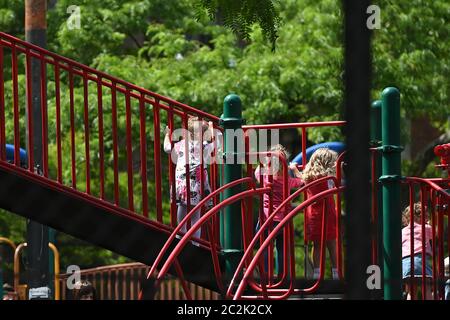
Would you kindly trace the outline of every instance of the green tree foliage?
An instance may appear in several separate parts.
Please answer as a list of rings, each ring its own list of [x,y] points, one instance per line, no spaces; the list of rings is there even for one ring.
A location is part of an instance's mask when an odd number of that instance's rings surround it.
[[[254,24],[258,24],[262,30],[264,38],[270,41],[274,50],[275,44],[278,37],[277,32],[280,22],[279,12],[275,6],[274,1],[270,0],[199,0],[198,4],[200,8],[206,8],[209,15],[212,20],[216,20],[223,21],[223,24],[237,34],[248,40],[249,40],[251,31]]]
[[[341,120],[343,93],[343,18],[340,2],[335,0],[231,1],[199,1],[135,0],[77,1],[81,15],[81,29],[70,30],[67,26],[67,8],[74,3],[70,0],[58,0],[48,11],[48,49],[128,81],[217,115],[221,115],[223,98],[230,92],[238,93],[244,102],[244,115],[248,123],[267,123]],[[372,31],[373,70],[372,97],[377,99],[383,87],[395,84],[402,93],[402,114],[405,119],[428,114],[436,127],[442,130],[448,129],[449,101],[449,66],[448,25],[450,6],[448,1],[399,0],[395,1],[381,0],[377,3],[381,9],[381,29]],[[112,254],[102,250],[98,260],[86,246],[71,238],[58,238],[65,247],[63,255],[72,263],[82,261],[85,266],[120,261]],[[23,0],[0,0],[0,30],[23,38]],[[0,232],[19,241],[24,234],[24,220],[8,213],[0,212]],[[339,129],[313,130],[307,136],[310,144],[343,138]],[[84,144],[80,142],[77,146],[78,187],[83,190],[85,160],[82,155]],[[90,126],[97,129],[95,87],[89,87]],[[93,192],[98,194],[98,150],[93,142],[92,162]],[[64,167],[69,168],[70,139],[67,129],[63,135]],[[125,159],[120,159],[120,194],[127,194],[127,180],[124,163]],[[49,118],[54,120],[54,84],[51,79],[48,85]],[[107,181],[111,181],[112,167],[111,144],[105,146],[107,158]],[[21,106],[25,105],[25,79],[22,67],[19,79]],[[82,106],[83,91],[78,78],[74,94],[77,106]],[[119,123],[125,123],[124,101],[118,103]],[[83,107],[76,107],[76,122],[83,128]],[[63,110],[68,110],[68,94],[61,95]],[[5,83],[7,101],[11,100],[11,82]],[[71,177],[70,171],[64,171],[63,180],[69,184]],[[77,132],[76,140],[83,142],[84,132]],[[108,184],[107,198],[112,199],[112,185]],[[50,145],[50,155],[55,156],[56,145]],[[149,184],[149,195],[154,196],[154,184]],[[62,74],[62,85],[67,84],[67,74]],[[150,207],[155,208],[155,198],[150,196]],[[110,102],[104,102],[105,111],[111,110]],[[149,137],[149,160],[152,153],[152,142]],[[106,128],[111,128],[111,121],[108,117],[105,122]],[[140,194],[140,186],[136,183],[134,193]],[[104,92],[105,101],[110,101],[109,92]],[[69,114],[65,112],[62,120],[67,123]],[[277,50],[273,53],[272,46],[276,38]],[[147,112],[147,121],[152,122],[152,114]],[[149,181],[153,178],[153,170],[149,169]],[[134,180],[139,181],[139,172],[135,172]],[[166,213],[168,204],[165,198],[164,207]],[[126,206],[126,196],[120,199]],[[93,134],[92,142],[98,138]],[[164,194],[168,192],[166,183]]]

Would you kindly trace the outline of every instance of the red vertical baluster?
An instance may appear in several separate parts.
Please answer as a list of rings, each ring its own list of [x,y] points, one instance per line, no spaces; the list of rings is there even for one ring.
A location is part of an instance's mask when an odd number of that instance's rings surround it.
[[[98,115],[98,127],[99,145],[100,179],[100,198],[105,200],[105,182],[104,161],[104,138],[103,115],[103,106],[102,101],[103,97],[102,86],[102,79],[99,75],[97,78],[97,93]]]
[[[144,94],[142,92],[139,100],[140,118],[140,153],[141,171],[142,193],[142,198],[143,216],[148,218],[148,208],[147,173],[147,155],[146,132],[146,119]]]
[[[199,139],[199,143],[200,149],[199,151],[200,155],[199,154],[200,160],[200,193],[201,197],[199,198],[203,199],[204,195],[204,160],[203,139],[203,119],[199,117],[197,122],[199,122],[201,127],[200,131],[200,135],[198,137],[194,137],[194,142],[196,140],[195,139]],[[202,206],[201,210],[201,214],[203,217],[204,211],[204,206]]]
[[[427,207],[429,210],[431,216],[432,238],[431,248],[432,260],[432,292],[434,293],[434,297],[432,298],[436,299],[436,279],[437,281],[436,273],[437,275],[436,268],[437,268],[436,263],[436,250],[438,246],[436,246],[436,241],[440,242],[438,237],[437,239],[436,230],[436,226],[438,223],[435,216],[434,208],[428,208],[428,205]],[[433,203],[432,201],[432,205],[433,207]],[[427,297],[430,298],[432,297]]]
[[[153,106],[154,124],[154,161],[155,178],[156,200],[156,211],[157,215],[156,216],[158,222],[163,222],[162,217],[162,187],[161,170],[162,172],[161,163],[161,157],[160,152],[161,148],[160,131],[160,121],[159,100],[156,100]]]
[[[245,140],[244,139],[245,161],[247,165],[246,164],[247,177],[252,178],[253,172],[252,164],[250,162],[251,157],[250,156],[250,141],[249,137],[248,132],[245,128],[244,130],[244,134]],[[253,198],[249,197],[247,201],[247,226],[246,230],[243,231],[247,233],[247,240],[248,238],[250,242],[253,237]]]
[[[126,101],[126,138],[127,160],[128,182],[128,206],[129,210],[134,211],[133,185],[133,173],[132,150],[132,130],[131,115],[130,90],[131,89],[127,88],[125,97]]]
[[[302,171],[305,167],[307,162],[306,147],[307,141],[307,137],[306,128],[304,127],[301,128],[302,134]]]
[[[342,266],[342,244],[341,221],[341,192],[336,193],[336,209],[337,213],[336,217],[337,235],[337,264],[339,277],[343,280],[343,274],[344,274]],[[338,158],[337,170],[336,175],[338,186],[341,186],[342,178],[342,170],[343,158],[344,154],[340,154],[342,155]]]
[[[16,47],[15,43],[12,43],[12,75],[13,97],[14,123],[14,163],[16,166],[20,166],[20,138],[19,109],[18,86],[18,72],[17,68],[18,68]],[[29,148],[32,149],[32,144],[30,144]]]
[[[183,118],[183,126],[184,130],[183,135],[185,146],[185,162],[186,184],[186,200],[187,212],[191,211],[190,210],[190,170],[189,161],[190,155],[189,151],[190,138],[190,134],[188,126],[188,117],[189,117],[187,113],[184,113]],[[189,230],[191,226],[191,220],[189,219],[186,226],[186,230]]]
[[[42,157],[43,171],[44,177],[48,177],[48,126],[47,103],[47,91],[46,68],[46,64],[44,60],[44,55],[42,54],[40,58],[40,79],[41,101],[41,110],[42,132]]]
[[[302,170],[304,170],[307,162],[306,151],[307,135],[305,126],[301,128],[302,134]],[[305,209],[304,220],[304,236],[305,254],[305,258],[306,260],[307,246],[308,248],[307,233],[308,217]],[[308,200],[307,199],[307,193],[305,189],[304,196],[304,201]],[[306,273],[306,269],[305,267],[305,271]]]
[[[273,263],[274,255],[273,257],[274,245],[273,240],[269,243],[268,249],[268,253],[267,257],[268,261],[268,269],[269,285],[273,283],[274,277],[274,267]],[[269,184],[271,187],[270,195],[269,200],[269,211],[266,218],[270,216],[272,216],[271,215],[273,211],[273,177],[272,158],[273,154],[270,154],[270,161],[268,165],[268,173],[266,172],[268,175],[269,180]],[[267,236],[270,234],[273,229],[273,220],[272,220],[269,225],[268,231],[267,232]]]
[[[34,172],[34,161],[33,124],[32,86],[32,77],[31,58],[31,54],[28,48],[26,51],[26,96],[27,120],[27,128],[28,148],[27,152],[28,158],[28,168],[30,172]]]
[[[4,88],[4,77],[3,73],[4,67],[4,54],[3,47],[4,46],[0,45],[0,160],[4,161],[5,159],[6,161],[6,145],[5,122],[5,109]]]
[[[85,153],[86,169],[85,167],[86,173],[86,193],[89,194],[91,193],[90,188],[90,151],[89,118],[89,112],[88,89],[88,75],[86,69],[83,72],[83,89],[84,111],[84,124],[85,146]]]
[[[421,250],[422,258],[422,300],[425,300],[426,298],[425,294],[427,285],[426,280],[425,274],[426,268],[426,233],[425,228],[426,218],[425,220],[426,213],[425,200],[424,191],[424,187],[420,185],[420,190],[421,212],[421,232],[422,252]]]
[[[74,91],[73,93],[74,88],[73,73],[71,66],[69,64],[69,85],[70,107],[70,123],[71,145],[71,170],[72,184],[72,188],[76,189],[76,169],[75,138],[75,124],[74,119],[75,115],[74,108]]]
[[[56,123],[56,132],[57,154],[57,181],[62,184],[62,164],[61,141],[61,115],[60,92],[60,76],[59,61],[55,60],[54,76],[55,78],[55,89]]]
[[[112,100],[112,126],[113,146],[113,150],[114,184],[114,204],[118,206],[119,204],[119,186],[118,163],[118,144],[117,121],[117,107],[116,92],[116,88],[117,84],[114,82],[112,82],[111,96]]]
[[[436,193],[431,189],[432,209],[436,215],[437,221],[437,234],[436,238],[437,242],[438,247],[437,248],[438,252],[437,257],[437,277],[436,288],[434,292],[434,299],[444,299],[443,292],[443,287],[439,284],[445,276],[444,273],[444,226],[443,213],[438,203],[438,198]],[[439,290],[439,297],[436,291]]]
[[[415,221],[414,210],[415,200],[414,191],[414,187],[413,183],[409,183],[409,195],[410,203],[409,201],[410,213],[409,224],[410,230],[410,263],[411,267],[410,288],[411,300],[415,300],[415,290],[414,281],[415,276],[414,253],[415,250],[414,245],[414,227]]]
[[[169,170],[169,175],[170,197],[170,210],[171,226],[176,228],[177,221],[176,194],[175,189],[176,191],[175,170],[175,165],[172,161],[172,156],[170,152],[168,156]],[[173,114],[173,107],[171,104],[169,107],[168,119],[169,133],[169,139],[171,147],[170,149],[173,153],[174,143],[172,140],[172,135],[174,123]]]

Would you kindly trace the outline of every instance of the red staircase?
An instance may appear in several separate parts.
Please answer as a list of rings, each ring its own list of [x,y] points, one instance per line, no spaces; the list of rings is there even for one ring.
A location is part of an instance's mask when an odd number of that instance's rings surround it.
[[[195,116],[217,124],[219,118],[104,73],[28,43],[4,33],[0,34],[0,207],[143,263],[151,265],[176,225],[176,208],[174,203],[170,205],[170,214],[163,219],[163,198],[169,198],[169,184],[163,183],[163,175],[174,186],[174,165],[170,160],[170,156],[162,157],[161,120],[165,121],[172,128],[186,124],[188,116]],[[198,247],[189,243],[178,260],[186,280],[217,291],[208,242],[200,239]],[[40,67],[42,126],[42,168],[34,167],[33,117],[26,117],[26,113],[31,113],[31,79],[33,75],[31,65],[37,61]],[[14,159],[7,159],[6,144],[14,145]],[[20,162],[20,147],[28,149],[26,163]],[[216,175],[211,175],[211,186],[217,186]],[[152,181],[155,189],[150,189],[148,181]],[[220,256],[218,262],[223,263]]]

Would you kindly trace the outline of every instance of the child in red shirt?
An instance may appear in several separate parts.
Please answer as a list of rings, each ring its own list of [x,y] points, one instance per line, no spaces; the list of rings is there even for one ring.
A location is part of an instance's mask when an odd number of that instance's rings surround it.
[[[329,253],[332,266],[332,275],[333,279],[339,279],[336,260],[336,248],[337,232],[336,221],[337,215],[333,196],[330,196],[324,200],[320,201],[307,207],[306,212],[306,217],[307,221],[306,228],[306,241],[313,241],[313,257],[314,273],[313,278],[318,280],[320,273],[320,253],[322,234],[322,221],[324,206],[326,206],[326,236],[325,234],[326,245]],[[336,172],[336,161],[339,154],[327,148],[319,148],[313,153],[302,174],[303,181],[307,184],[323,177],[330,176],[335,176]],[[314,186],[307,189],[307,197],[310,198],[317,194],[333,187],[333,183],[329,180],[326,180]]]

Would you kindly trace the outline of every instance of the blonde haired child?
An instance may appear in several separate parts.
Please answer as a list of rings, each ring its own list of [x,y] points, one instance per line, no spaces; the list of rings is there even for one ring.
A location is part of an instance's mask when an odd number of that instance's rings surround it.
[[[320,275],[320,252],[322,236],[322,220],[324,209],[326,216],[326,232],[325,239],[327,248],[330,256],[332,267],[332,275],[333,279],[339,279],[336,260],[336,248],[337,232],[336,221],[337,215],[333,196],[330,196],[324,200],[316,202],[306,209],[306,217],[307,221],[306,228],[306,241],[313,241],[313,259],[314,273],[313,278],[318,279]],[[336,175],[336,163],[338,155],[337,153],[327,148],[319,148],[313,153],[302,174],[302,177],[306,184],[323,177]],[[310,198],[317,194],[333,187],[332,181],[328,180],[323,181],[307,189],[307,197]]]
[[[170,133],[168,126],[166,129],[164,144],[164,152],[172,154],[172,160],[176,162],[175,177],[175,193],[177,205],[177,219],[179,224],[190,210],[202,200],[201,187],[201,172],[203,169],[203,196],[207,196],[211,191],[206,164],[210,163],[210,157],[214,147],[212,141],[206,141],[207,135],[200,136],[206,130],[213,131],[213,126],[211,122],[209,124],[204,121],[200,121],[198,117],[189,117],[186,135],[188,135],[188,144],[186,147],[186,140],[184,136],[181,140],[175,143],[172,148],[169,135]],[[193,214],[191,225],[195,224],[200,218],[200,209]],[[186,164],[189,164],[189,189],[187,185],[186,168]],[[201,235],[200,228],[195,234],[198,239]],[[212,207],[212,201],[208,201],[207,207]],[[186,232],[186,224],[181,229],[182,232]],[[186,207],[189,199],[190,208]],[[203,154],[203,159],[200,155]]]

